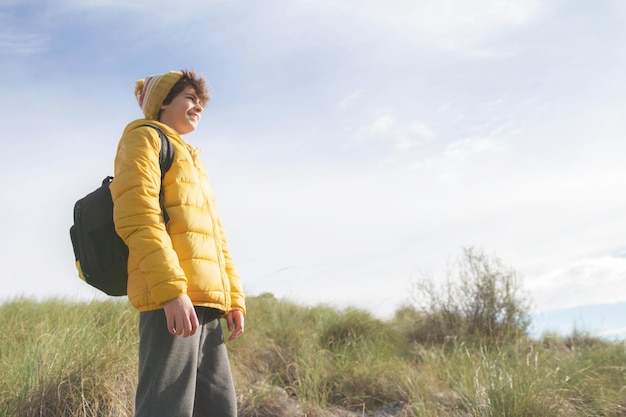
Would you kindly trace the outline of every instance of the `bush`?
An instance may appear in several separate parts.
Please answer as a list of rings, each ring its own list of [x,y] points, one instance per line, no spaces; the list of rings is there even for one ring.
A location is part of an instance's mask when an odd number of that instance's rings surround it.
[[[412,306],[400,308],[391,322],[377,319],[367,312],[352,308],[337,310],[327,306],[305,307],[267,295],[249,297],[245,336],[228,345],[238,396],[240,417],[347,417],[351,416],[458,417],[533,416],[538,417],[625,416],[626,352],[623,343],[609,343],[578,332],[567,338],[550,335],[539,341],[520,339],[497,346],[450,343],[444,347],[414,343],[407,335],[415,333],[429,317]],[[0,417],[32,417],[65,416],[78,417],[132,417],[137,369],[137,312],[124,301],[76,303],[53,300],[40,302],[18,300],[0,305]]]
[[[474,342],[478,341],[498,344],[516,337],[525,336],[530,322],[530,303],[526,295],[522,290],[518,274],[512,269],[504,265],[500,259],[494,256],[488,256],[482,251],[472,248],[464,248],[462,254],[452,266],[445,282],[442,286],[437,286],[431,277],[425,277],[414,283],[415,307],[421,318],[414,333],[415,339],[421,342],[442,343],[457,341]]]

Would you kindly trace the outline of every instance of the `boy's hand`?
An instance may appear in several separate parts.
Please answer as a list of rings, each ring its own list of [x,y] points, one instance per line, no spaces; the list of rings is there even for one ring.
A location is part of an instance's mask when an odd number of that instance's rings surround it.
[[[244,316],[241,310],[232,310],[226,314],[226,318],[228,329],[232,333],[228,339],[229,341],[233,341],[244,333]]]
[[[164,309],[166,317],[168,330],[171,334],[186,337],[194,335],[199,327],[199,322],[193,305],[188,295],[184,294],[174,299],[169,301],[164,304]]]

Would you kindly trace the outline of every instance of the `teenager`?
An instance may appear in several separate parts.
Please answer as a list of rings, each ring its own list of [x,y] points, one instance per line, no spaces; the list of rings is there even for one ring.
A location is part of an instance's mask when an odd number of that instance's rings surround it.
[[[171,71],[137,81],[135,94],[145,117],[128,124],[119,143],[115,163],[115,175],[110,187],[114,204],[114,220],[117,232],[129,247],[128,277],[128,298],[140,314],[139,377],[136,398],[135,417],[196,417],[203,416],[236,417],[236,396],[219,318],[225,318],[231,341],[244,333],[245,300],[240,279],[228,250],[226,239],[205,168],[198,158],[199,150],[187,144],[181,136],[194,131],[209,100],[205,80],[191,71]],[[173,162],[162,181],[159,163],[161,141],[158,132],[146,123],[154,125],[165,133],[174,151]]]

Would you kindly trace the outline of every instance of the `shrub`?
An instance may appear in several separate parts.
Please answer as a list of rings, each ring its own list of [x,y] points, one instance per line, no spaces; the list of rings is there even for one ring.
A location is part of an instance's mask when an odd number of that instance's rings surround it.
[[[483,251],[472,248],[464,248],[460,257],[452,264],[445,283],[438,287],[430,276],[414,282],[415,309],[423,314],[414,334],[416,340],[423,342],[445,343],[451,341],[481,341],[498,344],[519,336],[525,336],[530,322],[530,303],[526,295],[522,290],[518,274],[512,269],[504,265],[498,257],[486,255]]]

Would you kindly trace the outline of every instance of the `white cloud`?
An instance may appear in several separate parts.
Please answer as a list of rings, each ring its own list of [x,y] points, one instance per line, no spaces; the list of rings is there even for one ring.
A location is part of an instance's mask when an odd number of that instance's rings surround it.
[[[427,172],[434,177],[445,182],[456,182],[460,180],[466,182],[475,177],[476,173],[488,167],[494,167],[498,165],[497,157],[504,157],[507,146],[502,140],[490,137],[481,137],[477,138],[467,138],[454,141],[445,145],[439,150],[432,150],[422,155],[417,155],[417,159],[406,164],[409,170],[416,170],[423,173]]]
[[[618,340],[624,340],[624,339],[626,335],[626,327],[618,327],[616,328],[604,329],[596,333],[598,336],[603,337],[609,337],[616,336]]]
[[[0,55],[19,56],[27,56],[41,52],[47,49],[48,45],[48,36],[41,34],[37,34],[21,33],[8,30],[5,26],[0,33]]]
[[[23,57],[38,53],[47,49],[49,40],[49,36],[42,32],[42,28],[35,25],[22,25],[20,21],[11,12],[0,12],[0,56],[12,56]],[[3,6],[10,6],[10,4]]]
[[[349,1],[327,0],[307,3],[303,10],[324,15],[327,19],[341,17],[344,22],[352,26],[351,30],[334,26],[326,34],[335,37],[339,33],[352,42],[358,41],[347,34],[359,34],[370,41],[377,38],[385,40],[385,44],[392,47],[393,43],[386,43],[390,38],[408,45],[441,49],[466,53],[490,37],[525,25],[546,13],[551,3],[538,0],[513,0],[504,2],[497,0],[429,0],[416,2],[409,0],[397,0],[386,4],[375,0],[366,0],[356,3]]]
[[[89,10],[94,9],[132,11],[159,17],[162,23],[209,20],[215,24],[221,24],[211,19],[217,14],[224,13],[237,15],[239,23],[229,28],[232,36],[244,36],[254,33],[257,42],[263,45],[266,53],[272,50],[283,53],[309,45],[322,44],[355,47],[367,45],[373,58],[380,53],[406,53],[406,47],[436,49],[460,53],[491,54],[482,44],[490,38],[523,26],[547,13],[552,3],[538,0],[510,0],[505,2],[498,0],[429,0],[417,2],[409,0],[398,0],[388,3],[370,0],[356,2],[349,0],[301,1],[296,3],[276,0],[264,2],[261,7],[248,2],[244,10],[231,2],[223,0],[206,1],[196,0],[174,3],[164,0],[151,1],[147,0],[128,1],[124,0],[64,0],[61,4],[64,10]],[[151,19],[141,19],[138,24],[155,24]]]
[[[481,153],[497,151],[503,149],[503,145],[495,139],[491,138],[466,138],[447,145],[442,154],[442,158],[454,164],[462,163],[473,156]]]
[[[568,265],[557,268],[535,278],[533,286],[533,290],[539,310],[551,310],[568,308],[580,305],[617,303],[626,301],[626,259],[622,257],[601,256],[577,260]]]
[[[400,152],[404,152],[412,148],[414,148],[418,146],[416,142],[416,141],[408,139],[407,137],[399,137],[395,144],[394,143],[393,149],[398,151]]]
[[[191,19],[198,17],[198,13],[203,14],[211,10],[212,8],[228,2],[224,0],[188,0],[184,2],[173,3],[167,0],[61,0],[57,2],[56,6],[66,10],[87,10],[96,9],[100,10],[105,9],[113,10],[115,9],[124,11],[133,10],[140,10],[143,12],[156,15],[160,15],[164,18]]]
[[[407,123],[398,121],[392,110],[387,109],[377,110],[370,121],[356,128],[347,146],[368,146],[374,140],[377,144],[386,143],[387,147],[380,156],[385,160],[404,153],[413,148],[421,146],[432,139],[434,132],[424,123],[420,121],[414,120]]]
[[[373,137],[387,137],[393,134],[397,127],[397,123],[394,116],[386,112],[385,113],[377,117],[369,123],[359,128],[355,135],[356,138],[361,140]]]
[[[426,139],[430,139],[434,136],[434,132],[425,124],[422,122],[414,121],[410,123],[408,128],[409,132],[415,135]]]
[[[365,94],[367,90],[360,88],[343,97],[339,100],[335,106],[338,109],[343,112],[347,111],[357,106],[362,98]]]

